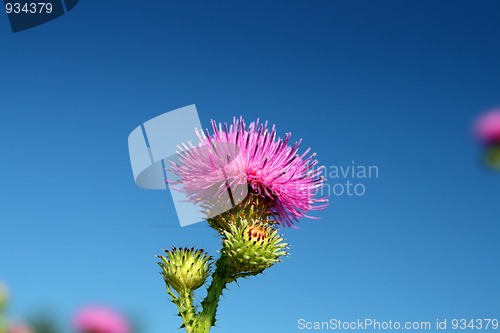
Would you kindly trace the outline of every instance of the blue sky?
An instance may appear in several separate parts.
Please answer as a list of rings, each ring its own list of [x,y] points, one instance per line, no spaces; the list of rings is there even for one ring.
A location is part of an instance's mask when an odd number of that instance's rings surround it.
[[[349,320],[368,317],[384,320],[434,321],[440,318],[500,318],[499,214],[500,176],[481,167],[481,151],[471,134],[471,124],[482,111],[500,104],[500,4],[496,1],[330,1],[174,2],[170,1],[112,2],[86,0],[66,15],[44,25],[16,34],[11,33],[6,15],[0,15],[1,70],[0,109],[0,279],[9,283],[13,297],[11,315],[17,318],[48,308],[67,326],[69,316],[80,306],[93,301],[111,305],[138,318],[147,333],[169,332],[180,325],[174,305],[169,302],[153,256],[172,246],[201,246],[215,256],[220,244],[213,231],[202,225],[180,228],[168,192],[142,190],[134,184],[127,149],[127,135],[145,120],[179,107],[195,103],[204,126],[212,119],[227,121],[242,114],[248,121],[261,118],[276,124],[280,135],[292,131],[294,139],[303,138],[303,149],[311,146],[325,166],[374,165],[379,169],[379,178],[351,180],[366,186],[365,196],[332,196],[329,209],[317,213],[321,221],[301,221],[299,230],[283,230],[291,246],[291,256],[261,276],[231,286],[221,301],[218,326],[212,332],[299,332],[296,320]],[[331,186],[346,179],[329,179]]]

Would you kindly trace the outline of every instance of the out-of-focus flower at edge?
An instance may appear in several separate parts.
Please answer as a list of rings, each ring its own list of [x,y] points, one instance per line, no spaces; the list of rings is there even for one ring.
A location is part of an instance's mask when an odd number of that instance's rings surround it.
[[[34,333],[33,329],[27,324],[23,322],[17,322],[9,325],[7,329],[7,333]]]
[[[475,130],[478,137],[483,143],[487,145],[494,144],[500,144],[500,109],[494,109],[484,114],[477,120]]]
[[[476,135],[483,145],[485,150],[484,159],[487,166],[500,171],[500,109],[495,109],[485,113],[479,117],[475,125],[475,133]]]
[[[221,192],[229,188],[248,187],[249,197],[256,196],[261,198],[260,202],[264,204],[274,220],[282,225],[291,226],[302,217],[310,217],[307,212],[326,208],[328,199],[315,196],[324,185],[323,166],[317,167],[318,161],[314,160],[315,154],[309,154],[309,148],[299,156],[298,152],[301,140],[289,146],[291,134],[287,133],[283,139],[278,139],[274,125],[269,131],[267,122],[261,124],[258,119],[247,126],[241,117],[233,119],[233,123],[229,126],[211,121],[212,133],[197,130],[196,134],[199,140],[199,146],[195,147],[190,143],[179,148],[179,164],[171,163],[170,170],[179,177],[183,190],[194,203],[213,198],[213,185],[218,186]]]
[[[127,319],[123,315],[112,309],[102,306],[90,306],[80,310],[75,316],[73,320],[73,325],[78,332],[85,333],[130,333],[131,329]]]

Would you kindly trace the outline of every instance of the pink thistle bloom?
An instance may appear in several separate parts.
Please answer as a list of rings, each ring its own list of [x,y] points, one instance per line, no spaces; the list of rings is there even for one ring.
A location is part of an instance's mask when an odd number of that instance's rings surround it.
[[[73,323],[75,328],[80,332],[87,333],[130,333],[130,328],[128,322],[123,316],[112,309],[100,306],[90,306],[81,310],[75,315]]]
[[[500,109],[496,109],[491,111],[490,111],[480,117],[477,122],[475,127],[476,133],[479,139],[483,141],[487,145],[500,143]]]
[[[322,189],[326,180],[322,176],[325,167],[317,167],[318,161],[314,160],[315,154],[309,154],[309,148],[299,156],[298,151],[301,140],[288,147],[292,133],[287,133],[283,139],[276,137],[275,125],[269,131],[267,121],[263,124],[258,120],[247,125],[241,117],[233,119],[233,123],[229,126],[211,121],[212,133],[195,130],[199,143],[198,148],[189,143],[179,147],[178,155],[179,163],[171,162],[171,170],[180,180],[176,182],[170,182],[179,184],[193,202],[207,202],[221,195],[229,188],[240,189],[241,193],[257,195],[264,199],[276,221],[282,225],[291,226],[302,217],[314,218],[307,215],[307,211],[327,208],[327,198],[315,198],[317,192]]]

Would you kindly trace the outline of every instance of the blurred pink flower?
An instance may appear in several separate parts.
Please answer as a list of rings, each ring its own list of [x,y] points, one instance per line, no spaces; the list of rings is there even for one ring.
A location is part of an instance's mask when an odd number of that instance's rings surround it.
[[[495,109],[486,113],[480,117],[476,123],[475,129],[477,137],[487,145],[500,143],[500,109]]]
[[[30,326],[29,326],[25,323],[21,322],[17,322],[10,325],[7,329],[7,333],[33,333],[33,331]]]
[[[119,313],[109,308],[101,306],[89,306],[79,311],[74,318],[74,326],[79,332],[88,333],[130,333],[130,327],[126,318]]]

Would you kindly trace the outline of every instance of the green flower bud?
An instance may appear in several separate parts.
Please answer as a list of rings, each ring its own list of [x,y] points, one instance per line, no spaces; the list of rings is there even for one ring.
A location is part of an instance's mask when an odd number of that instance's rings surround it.
[[[240,220],[241,227],[232,226],[230,231],[224,231],[225,238],[223,241],[223,253],[226,257],[229,265],[229,272],[235,276],[255,275],[260,273],[267,268],[280,261],[279,257],[287,255],[286,249],[288,245],[278,233],[278,230],[266,224],[251,222],[244,220]]]
[[[184,248],[174,248],[171,250],[165,250],[166,256],[158,256],[162,261],[158,263],[163,271],[161,272],[166,284],[180,293],[194,291],[204,284],[210,272],[211,258],[203,250],[199,250]]]

